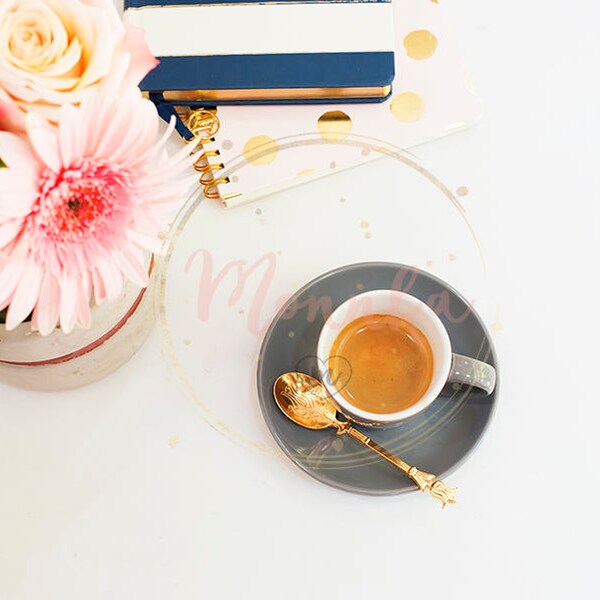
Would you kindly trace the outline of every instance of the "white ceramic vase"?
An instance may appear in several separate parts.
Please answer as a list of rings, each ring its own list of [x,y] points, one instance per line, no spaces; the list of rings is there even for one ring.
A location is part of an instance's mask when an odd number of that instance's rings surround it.
[[[31,330],[29,323],[23,323],[13,331],[8,331],[0,324],[0,381],[25,388],[43,391],[55,391],[76,388],[97,381],[114,371],[130,359],[145,342],[155,322],[156,296],[156,269],[151,268],[150,282],[146,290],[127,283],[119,299],[92,308],[92,325],[88,330],[76,329],[67,335],[57,328],[50,336],[42,336]]]

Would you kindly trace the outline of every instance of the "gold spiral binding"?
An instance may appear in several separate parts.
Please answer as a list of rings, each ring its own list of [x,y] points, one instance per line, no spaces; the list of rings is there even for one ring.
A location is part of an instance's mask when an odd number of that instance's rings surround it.
[[[207,150],[204,145],[215,142],[215,136],[221,126],[215,110],[203,109],[190,110],[186,120],[186,125],[194,137],[187,141],[197,143],[195,152],[198,156],[193,165],[195,170],[200,173],[199,182],[207,199],[222,200],[219,186],[230,182],[229,177],[225,176],[218,177],[214,175],[225,168],[223,162],[213,163],[208,162],[210,158],[218,157],[221,152],[217,149]]]

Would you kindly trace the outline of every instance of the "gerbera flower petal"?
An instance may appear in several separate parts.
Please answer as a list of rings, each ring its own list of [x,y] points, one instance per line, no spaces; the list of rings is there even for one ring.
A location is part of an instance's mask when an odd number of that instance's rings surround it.
[[[56,327],[59,320],[61,299],[60,298],[60,287],[55,276],[51,274],[45,273],[40,289],[39,300],[34,311],[33,318],[33,324],[38,331],[43,335],[49,335]]]
[[[18,217],[23,217],[29,214],[38,195],[31,179],[24,176],[20,169],[2,168],[0,171],[0,187],[2,194],[0,197],[0,222],[4,219],[10,219]]]
[[[97,305],[100,305],[106,301],[107,296],[103,280],[96,268],[91,272],[92,284],[92,288],[94,296],[94,300]]]
[[[65,167],[72,164],[75,158],[79,158],[83,155],[84,145],[80,127],[78,122],[76,109],[70,105],[65,105],[61,107],[59,114],[58,141],[62,163]]]
[[[56,173],[60,172],[62,166],[58,145],[56,130],[51,127],[45,120],[35,113],[28,113],[25,118],[27,134],[35,152],[41,161],[49,168]]]
[[[137,157],[132,157],[131,167],[136,168],[144,164],[154,158],[163,148],[174,131],[176,122],[175,117],[172,116],[165,130],[158,141],[144,152],[137,155]],[[189,152],[191,153],[193,149],[191,146],[188,146]],[[148,103],[150,102],[144,99],[144,102]]]
[[[0,156],[5,164],[10,168],[28,169],[34,169],[39,166],[39,162],[31,146],[27,140],[15,134],[4,131],[0,131]]]
[[[14,241],[23,228],[23,219],[9,219],[0,224],[0,249],[4,248]]]
[[[79,282],[75,276],[63,274],[60,283],[60,308],[59,312],[60,318],[60,325],[63,332],[67,334],[73,330],[77,319],[79,300]]]
[[[112,258],[114,262],[128,279],[141,287],[145,287],[148,283],[148,275],[147,271],[142,264],[141,264],[125,251],[114,252]]]
[[[79,327],[83,329],[88,329],[91,325],[91,311],[89,297],[84,292],[82,288],[80,288],[79,299],[77,310],[77,317],[76,322]]]
[[[110,301],[116,299],[121,293],[123,285],[123,277],[120,270],[117,267],[106,260],[100,260],[97,265],[97,272],[102,281],[104,290],[106,294],[106,299]]]
[[[24,262],[14,260],[5,264],[0,272],[0,310],[4,309],[10,302],[13,296],[22,274],[25,266]]]
[[[160,253],[163,246],[163,241],[151,234],[145,234],[138,231],[128,230],[128,237],[140,247],[153,253],[158,254]]]
[[[127,161],[131,161],[131,156],[143,149],[147,148],[151,148],[158,131],[158,123],[150,117],[154,110],[154,105],[149,102],[141,102],[133,120],[130,124],[128,131],[122,132],[120,139],[116,140],[114,151],[112,153],[112,157],[115,162],[120,163]],[[149,127],[147,122],[155,123],[155,127]]]
[[[119,98],[119,102],[125,107],[130,107],[135,106],[135,110],[126,110],[118,111],[103,130],[98,144],[94,152],[94,156],[113,156],[114,153],[119,150],[124,138],[132,127],[132,123],[135,124],[133,128],[139,131],[140,121],[140,115],[136,112],[142,108],[142,103],[139,102],[139,91],[135,90]]]
[[[6,317],[6,329],[10,331],[14,329],[26,319],[30,315],[39,299],[40,286],[44,272],[37,264],[31,262],[26,265],[25,269],[15,290]]]

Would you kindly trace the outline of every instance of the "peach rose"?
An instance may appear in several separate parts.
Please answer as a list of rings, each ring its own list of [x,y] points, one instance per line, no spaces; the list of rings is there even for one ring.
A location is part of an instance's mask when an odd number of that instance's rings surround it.
[[[136,85],[158,63],[148,49],[142,30],[124,24],[111,0],[0,0],[0,130],[19,131],[24,130],[24,114],[30,111],[37,112],[56,123],[60,104],[78,104],[97,89],[100,84],[120,86]]]

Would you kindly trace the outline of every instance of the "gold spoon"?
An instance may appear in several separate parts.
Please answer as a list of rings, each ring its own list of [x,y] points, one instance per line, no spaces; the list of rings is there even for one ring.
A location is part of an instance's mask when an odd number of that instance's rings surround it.
[[[455,488],[449,488],[441,480],[437,480],[435,475],[423,472],[401,460],[352,426],[350,421],[340,421],[337,417],[337,408],[321,382],[305,374],[291,372],[280,376],[276,381],[273,388],[273,392],[276,403],[285,415],[295,423],[309,429],[322,429],[330,427],[335,427],[337,435],[349,435],[404,472],[417,484],[421,491],[428,490],[432,496],[442,502],[442,506],[456,503]]]

